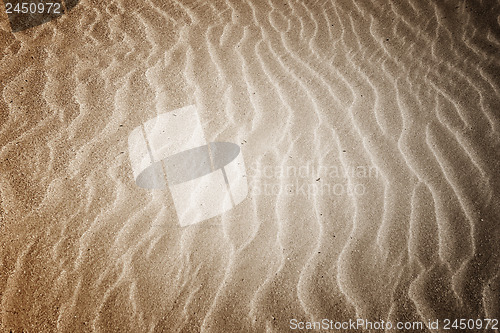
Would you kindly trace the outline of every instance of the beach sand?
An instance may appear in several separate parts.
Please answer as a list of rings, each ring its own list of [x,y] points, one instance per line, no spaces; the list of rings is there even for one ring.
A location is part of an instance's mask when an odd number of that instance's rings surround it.
[[[374,322],[423,323],[423,327],[385,331],[448,332],[461,329],[445,330],[445,319],[500,319],[500,225],[500,5],[495,1],[278,1],[272,0],[158,1],[81,1],[71,12],[42,25],[13,34],[4,10],[0,17],[0,327],[3,332],[287,332],[324,319],[335,324],[362,319]],[[245,161],[249,191],[247,198],[230,211],[194,225],[181,228],[169,190],[146,190],[136,185],[131,168],[127,139],[132,130],[154,116],[189,105],[196,105],[207,142],[224,141],[239,144]],[[350,331],[371,331],[362,326]],[[439,319],[439,328],[428,325]]]

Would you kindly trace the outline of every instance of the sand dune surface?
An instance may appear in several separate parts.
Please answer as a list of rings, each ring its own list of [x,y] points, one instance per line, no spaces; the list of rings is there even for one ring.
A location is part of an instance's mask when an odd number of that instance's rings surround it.
[[[3,332],[244,332],[349,331],[335,328],[307,329],[306,324],[326,320],[339,323],[360,319],[375,322],[424,323],[420,328],[370,330],[366,325],[350,331],[460,332],[456,327],[445,330],[446,319],[473,319],[471,332],[498,332],[499,325],[485,329],[486,319],[500,319],[500,200],[500,5],[495,1],[299,1],[247,0],[99,1],[83,0],[67,14],[33,28],[13,33],[5,11],[0,18],[0,327]],[[240,146],[245,165],[248,196],[227,212],[192,225],[180,226],[171,191],[142,188],[135,183],[128,142],[131,131],[155,116],[194,104],[207,142],[231,142]],[[429,325],[439,319],[439,327]]]

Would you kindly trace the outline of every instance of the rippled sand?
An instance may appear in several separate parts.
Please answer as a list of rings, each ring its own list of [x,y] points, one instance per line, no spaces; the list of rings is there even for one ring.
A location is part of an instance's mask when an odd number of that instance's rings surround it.
[[[143,2],[119,1],[82,1],[67,16],[13,35],[3,11],[0,22],[0,261],[1,329],[7,332],[289,332],[291,319],[305,321],[362,319],[392,321],[422,321],[464,318],[500,318],[500,229],[500,5],[495,1],[393,1],[298,1],[251,0]],[[158,114],[192,104],[197,105],[207,140],[240,143],[246,164],[250,191],[248,198],[231,211],[193,226],[180,228],[169,192],[140,189],[133,180],[126,140],[132,129]],[[357,187],[358,193],[340,192]],[[335,169],[354,171],[335,174]]]

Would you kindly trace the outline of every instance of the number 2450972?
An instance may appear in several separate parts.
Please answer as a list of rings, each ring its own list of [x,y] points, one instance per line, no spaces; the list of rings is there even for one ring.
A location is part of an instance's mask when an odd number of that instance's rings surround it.
[[[61,14],[61,3],[56,3],[48,2],[46,3],[17,3],[15,6],[11,3],[6,3],[6,10],[7,14],[17,13],[28,14],[41,14],[45,13],[50,14]]]
[[[458,319],[452,320],[448,319],[444,319],[444,325],[443,330],[455,329],[459,329],[463,330],[470,329],[468,330],[487,329],[495,330],[498,329],[498,319],[475,319],[477,320],[471,319]]]

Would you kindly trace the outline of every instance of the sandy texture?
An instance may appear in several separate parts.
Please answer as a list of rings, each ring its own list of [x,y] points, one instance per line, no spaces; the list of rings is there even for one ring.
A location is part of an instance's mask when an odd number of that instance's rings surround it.
[[[424,321],[449,318],[500,318],[499,231],[500,211],[500,5],[495,1],[277,1],[273,0],[159,1],[82,1],[67,15],[37,27],[13,34],[3,11],[0,22],[0,328],[5,332],[289,332],[291,318],[301,321],[365,319],[391,321]],[[196,225],[180,228],[169,191],[142,190],[134,183],[126,141],[131,130],[158,114],[192,104],[198,108],[207,141],[226,141],[241,144],[250,188],[248,198],[231,211]]]

